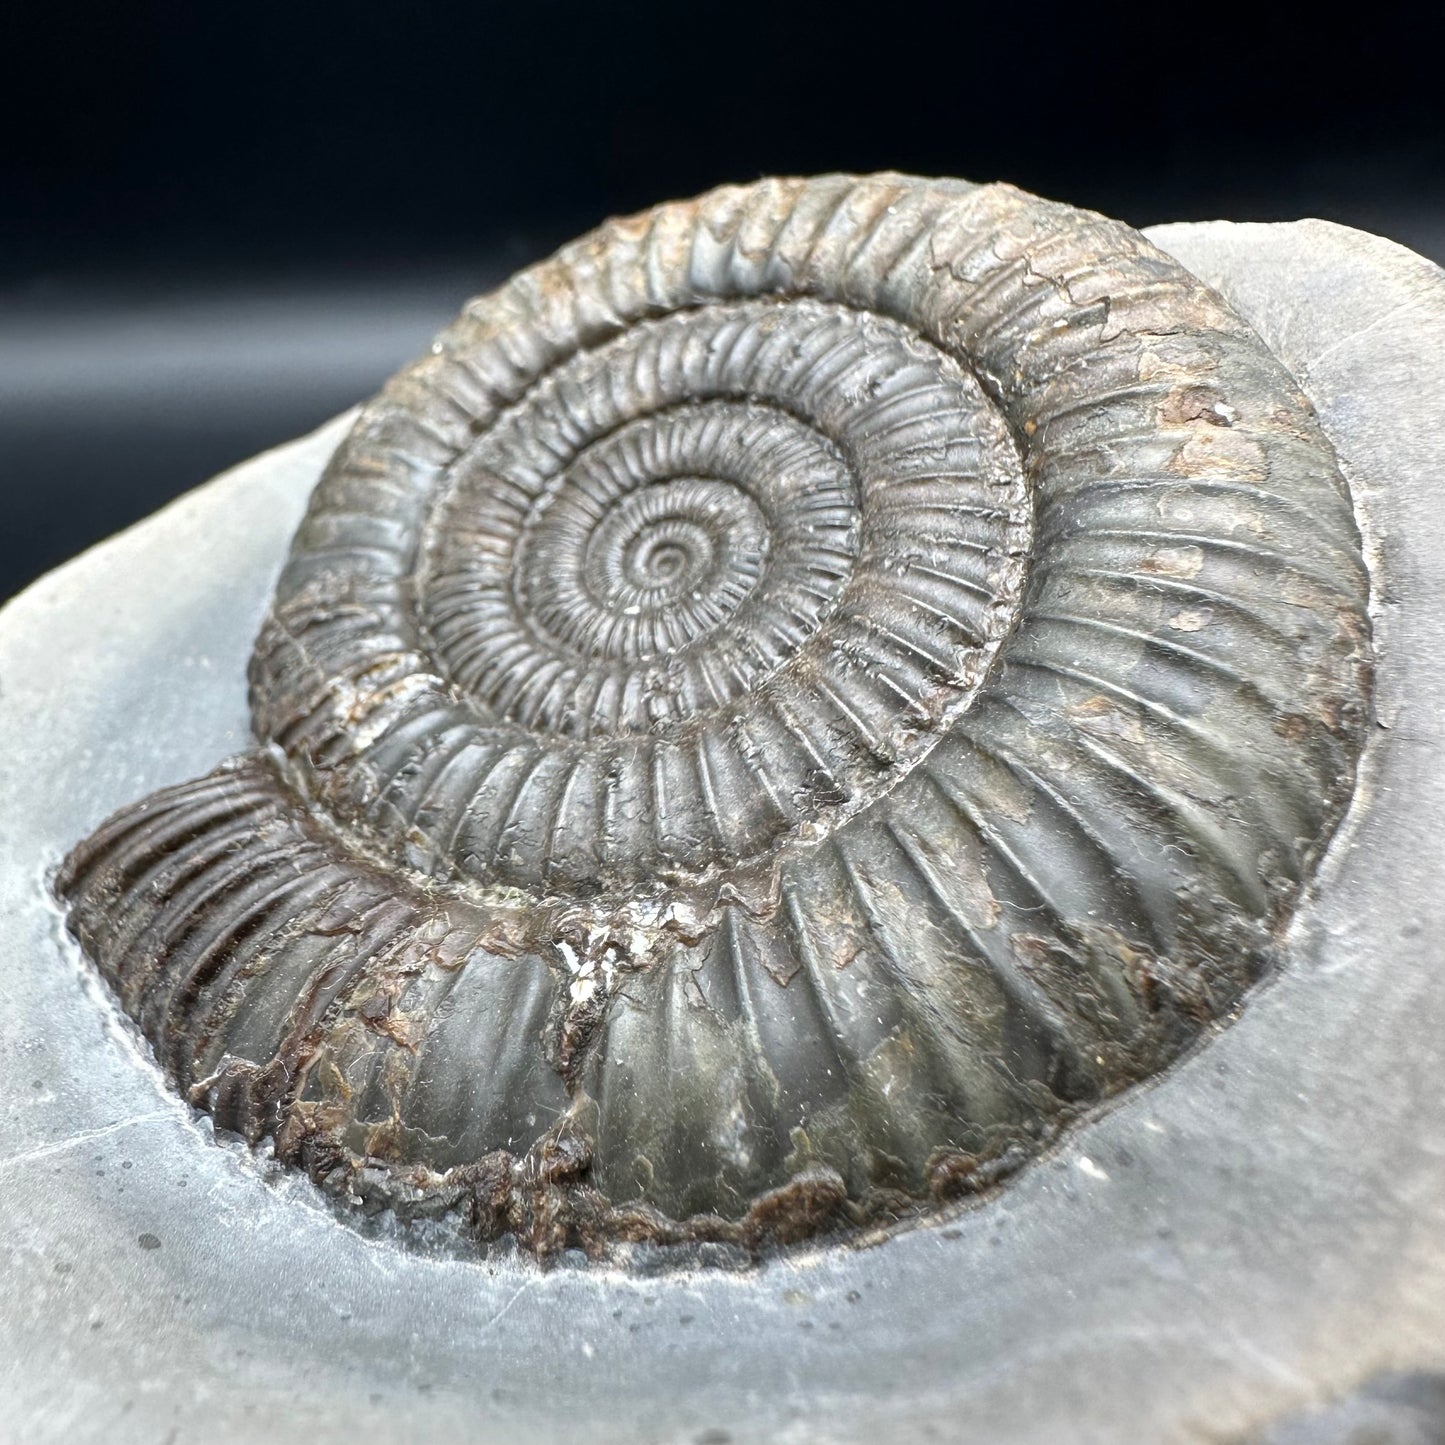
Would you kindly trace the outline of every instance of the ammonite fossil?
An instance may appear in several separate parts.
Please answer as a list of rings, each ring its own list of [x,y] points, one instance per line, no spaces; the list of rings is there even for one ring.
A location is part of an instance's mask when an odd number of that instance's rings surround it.
[[[510,1234],[535,1251],[710,1240],[757,1246],[881,1220],[993,1186],[1089,1108],[1155,1073],[1232,1012],[1272,961],[1297,896],[1348,801],[1369,704],[1368,586],[1349,496],[1305,398],[1256,336],[1209,290],[1126,226],[1011,189],[888,175],[764,181],[610,223],[476,302],[366,408],[317,487],[253,654],[254,751],[126,809],[75,850],[58,881],[73,931],[184,1096],[361,1207],[460,1217],[481,1239]]]

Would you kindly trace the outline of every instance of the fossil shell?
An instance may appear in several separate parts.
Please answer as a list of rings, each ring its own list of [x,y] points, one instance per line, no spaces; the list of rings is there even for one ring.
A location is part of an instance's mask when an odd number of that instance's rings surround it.
[[[476,302],[367,407],[316,489],[252,657],[253,752],[121,812],[75,850],[58,879],[72,929],[183,1094],[349,1200],[406,1214],[455,1212],[483,1239],[509,1233],[540,1253],[633,1240],[764,1243],[902,1214],[993,1185],[1092,1105],[1157,1072],[1219,1021],[1270,964],[1298,893],[1348,801],[1369,704],[1368,585],[1347,490],[1303,396],[1253,332],[1203,285],[1124,225],[1002,187],[887,176],[761,181],[609,224]]]

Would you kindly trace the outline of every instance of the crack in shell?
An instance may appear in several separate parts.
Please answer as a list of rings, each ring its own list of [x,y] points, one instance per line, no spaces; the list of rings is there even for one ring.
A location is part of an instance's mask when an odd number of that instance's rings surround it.
[[[1371,698],[1367,581],[1348,493],[1305,398],[1262,342],[1203,285],[1124,225],[1002,187],[886,175],[761,181],[612,222],[476,301],[366,408],[312,495],[250,665],[255,751],[123,810],[73,851],[58,880],[71,928],[186,1097],[361,1208],[459,1216],[481,1241],[509,1234],[538,1254],[713,1241],[747,1250],[896,1219],[997,1185],[1072,1121],[1160,1069],[1229,1017],[1274,958],[1282,928],[1348,801]]]

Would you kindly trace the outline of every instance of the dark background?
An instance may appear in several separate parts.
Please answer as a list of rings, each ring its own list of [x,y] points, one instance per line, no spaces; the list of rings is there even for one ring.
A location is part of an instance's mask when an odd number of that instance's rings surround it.
[[[1145,225],[1167,219],[1325,217],[1380,231],[1445,261],[1445,106],[1425,9],[1354,8],[1346,25],[1324,9],[1262,4],[1247,12],[1200,6],[923,5],[499,4],[116,3],[42,6],[33,0],[0,19],[0,105],[8,106],[0,166],[0,595],[227,465],[310,427],[368,392],[424,343],[464,298],[608,215],[762,173],[886,169],[1000,179]]]

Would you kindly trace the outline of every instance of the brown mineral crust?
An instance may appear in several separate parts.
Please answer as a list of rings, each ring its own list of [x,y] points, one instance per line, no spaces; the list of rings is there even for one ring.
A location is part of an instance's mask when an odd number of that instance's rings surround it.
[[[823,1166],[799,1172],[785,1185],[766,1194],[754,1201],[743,1221],[742,1236],[752,1246],[765,1242],[782,1245],[796,1243],[820,1232],[841,1219],[848,1197],[847,1185],[838,1171]]]

